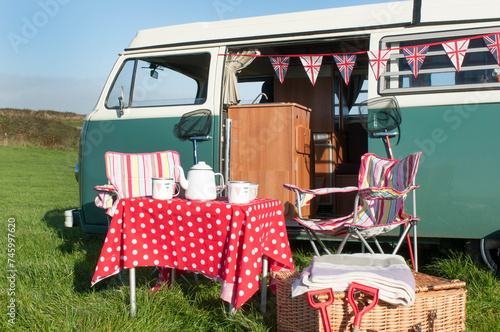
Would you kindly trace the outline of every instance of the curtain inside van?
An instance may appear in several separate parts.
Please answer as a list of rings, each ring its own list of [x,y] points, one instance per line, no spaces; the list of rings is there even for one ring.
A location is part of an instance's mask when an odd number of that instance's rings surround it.
[[[233,105],[238,104],[241,100],[238,88],[238,82],[237,77],[238,73],[252,63],[255,57],[247,55],[260,55],[260,52],[256,49],[250,49],[230,55],[228,55],[225,65],[226,69],[224,75],[224,83],[223,102],[225,107]]]

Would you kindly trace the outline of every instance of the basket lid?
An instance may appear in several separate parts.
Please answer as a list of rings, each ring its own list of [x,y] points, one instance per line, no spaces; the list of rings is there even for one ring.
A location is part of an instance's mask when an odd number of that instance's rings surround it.
[[[416,293],[421,292],[459,288],[465,287],[466,283],[462,281],[456,279],[454,280],[450,280],[443,278],[428,275],[418,272],[413,271],[413,276],[414,274],[416,284],[415,291]]]

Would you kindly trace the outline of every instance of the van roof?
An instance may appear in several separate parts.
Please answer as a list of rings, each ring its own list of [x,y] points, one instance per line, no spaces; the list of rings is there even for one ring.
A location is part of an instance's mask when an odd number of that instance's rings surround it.
[[[283,36],[290,36],[303,35],[340,30],[358,29],[363,26],[367,28],[384,25],[407,24],[411,22],[411,13],[409,1],[326,9],[264,16],[209,22],[202,22],[162,27],[144,30],[140,30],[130,44],[127,50],[163,46],[172,46],[199,43],[216,43],[226,41],[268,38]],[[391,11],[397,11],[396,15],[392,18]]]
[[[369,30],[380,28],[409,25],[412,21],[414,0],[401,1],[299,12],[210,22],[201,22],[147,29],[139,31],[126,50],[197,44],[221,43],[231,41],[243,41],[253,39],[260,39],[317,34],[321,33],[360,30]],[[423,0],[421,12],[421,23],[431,23],[438,24],[469,21],[479,21],[498,19],[495,15],[500,11],[500,2],[496,0]]]

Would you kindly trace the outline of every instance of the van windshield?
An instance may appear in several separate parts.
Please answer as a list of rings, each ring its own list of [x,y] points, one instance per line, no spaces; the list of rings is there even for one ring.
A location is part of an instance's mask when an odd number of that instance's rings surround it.
[[[210,54],[203,53],[201,54],[191,54],[149,57],[129,59],[125,61],[115,81],[106,101],[106,107],[112,109],[119,109],[121,100],[123,100],[123,107],[129,108],[182,105],[202,104],[206,101]]]

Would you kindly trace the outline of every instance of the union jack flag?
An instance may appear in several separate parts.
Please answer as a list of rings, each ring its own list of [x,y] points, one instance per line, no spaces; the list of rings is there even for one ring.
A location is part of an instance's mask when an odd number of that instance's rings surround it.
[[[319,73],[322,61],[322,56],[300,56],[301,61],[308,76],[313,86],[315,85],[317,77]]]
[[[353,68],[355,64],[356,58],[356,54],[344,54],[340,55],[333,55],[334,59],[341,74],[344,80],[346,85],[350,84],[349,83],[349,79],[353,70]]]
[[[367,53],[369,58],[370,64],[371,67],[374,73],[377,80],[378,80],[382,72],[386,65],[390,55],[391,50],[390,49],[386,49],[384,50],[380,50],[376,53],[372,51],[368,51]]]
[[[420,46],[403,48],[403,52],[408,63],[415,77],[416,78],[421,67],[423,63],[429,48],[428,44],[423,46]]]
[[[286,56],[282,57],[269,57],[274,70],[279,79],[282,84],[285,76],[289,65],[290,57]]]
[[[448,55],[450,59],[455,67],[457,71],[460,71],[463,60],[469,44],[470,39],[461,40],[453,41],[446,43],[442,44],[445,51]]]
[[[499,64],[500,66],[499,52],[500,54],[500,34],[496,33],[498,34],[487,35],[489,36],[484,36],[483,39],[491,53]]]

